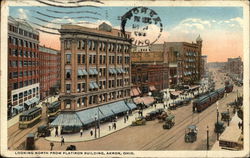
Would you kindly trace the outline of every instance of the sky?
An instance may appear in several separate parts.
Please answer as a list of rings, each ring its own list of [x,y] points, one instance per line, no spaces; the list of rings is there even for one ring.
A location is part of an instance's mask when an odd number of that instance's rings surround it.
[[[243,54],[243,31],[242,27],[243,23],[243,8],[239,7],[165,7],[148,7],[156,12],[161,19],[163,26],[163,31],[160,38],[155,43],[172,42],[195,42],[199,34],[203,41],[202,55],[208,55],[208,62],[222,62],[227,61],[227,58],[242,56]],[[118,17],[123,15],[133,7],[89,7],[65,8],[49,6],[28,7],[26,6],[9,7],[9,15],[15,18],[25,19],[33,26],[40,30],[40,44],[56,49],[60,49],[59,35],[57,29],[61,28],[59,24],[68,23],[76,24],[88,27],[96,27],[103,22],[105,22],[111,25],[115,28],[120,29],[121,20]]]

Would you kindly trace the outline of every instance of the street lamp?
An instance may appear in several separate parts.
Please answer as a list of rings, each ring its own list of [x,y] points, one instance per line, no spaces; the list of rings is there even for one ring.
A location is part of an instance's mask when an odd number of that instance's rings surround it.
[[[218,103],[217,106],[217,121],[216,128],[220,127],[218,126],[219,120],[218,122],[219,116]],[[219,140],[219,132],[217,130],[217,140]]]
[[[97,131],[96,133],[97,123],[97,114],[95,114],[95,139],[97,136]]]
[[[209,126],[207,126],[207,150],[209,150]]]
[[[230,119],[230,115],[229,110],[228,108],[227,111],[229,116],[228,121],[228,127],[229,125]]]

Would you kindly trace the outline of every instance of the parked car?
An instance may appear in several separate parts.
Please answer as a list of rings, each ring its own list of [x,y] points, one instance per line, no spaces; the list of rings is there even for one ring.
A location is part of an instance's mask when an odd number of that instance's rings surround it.
[[[156,111],[152,111],[148,113],[147,113],[145,118],[147,122],[148,121],[155,120],[157,116],[157,112]]]
[[[40,137],[47,137],[51,135],[51,132],[49,127],[45,125],[41,125],[43,126],[39,126],[37,132],[37,136]]]
[[[184,138],[185,142],[191,142],[192,143],[196,141],[197,139],[197,129],[196,125],[190,125],[190,127],[189,125],[185,131],[185,137]]]
[[[224,123],[220,121],[217,123],[216,121],[215,126],[214,132],[216,133],[220,133],[221,134],[225,129]]]
[[[228,111],[223,111],[225,112],[221,112],[221,120],[224,121],[229,121],[230,119],[230,115]]]
[[[80,128],[82,127],[76,126],[62,126],[61,133],[62,134],[68,134],[80,132]]]

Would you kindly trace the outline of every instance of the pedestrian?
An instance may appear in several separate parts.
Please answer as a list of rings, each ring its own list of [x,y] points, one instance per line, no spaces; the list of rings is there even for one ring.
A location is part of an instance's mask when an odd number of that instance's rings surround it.
[[[126,116],[128,121],[129,115],[129,111],[127,111],[127,115]]]
[[[154,104],[155,109],[156,108],[156,104]]]
[[[116,131],[116,122],[114,122],[114,128]]]
[[[241,123],[239,121],[238,126],[239,130],[241,127]]]
[[[58,128],[56,128],[55,131],[55,137],[59,136],[58,135]]]
[[[54,144],[52,141],[50,144],[51,149],[50,149],[52,152]]]
[[[83,133],[83,129],[81,129],[80,131],[80,135],[82,138]]]
[[[93,130],[91,128],[90,132],[90,135],[93,136]]]
[[[109,132],[111,129],[111,125],[109,123]]]
[[[65,137],[61,136],[61,146],[64,145],[64,138]]]
[[[124,116],[124,123],[126,123],[126,116]]]

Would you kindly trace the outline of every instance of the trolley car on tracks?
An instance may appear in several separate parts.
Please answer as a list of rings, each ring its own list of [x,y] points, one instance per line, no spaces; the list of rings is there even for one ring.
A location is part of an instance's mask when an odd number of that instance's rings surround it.
[[[47,114],[49,122],[52,122],[60,112],[60,102],[58,101],[56,101],[52,103],[48,106],[47,110]]]
[[[35,107],[31,109],[22,113],[19,117],[19,128],[22,129],[28,128],[31,127],[40,121],[42,114],[42,108],[40,107]]]

